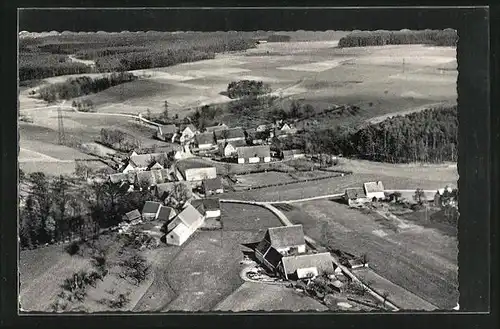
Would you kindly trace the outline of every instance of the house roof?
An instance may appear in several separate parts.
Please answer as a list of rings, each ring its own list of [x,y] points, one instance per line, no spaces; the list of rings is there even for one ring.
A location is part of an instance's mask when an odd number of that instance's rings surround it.
[[[308,254],[288,256],[282,258],[283,265],[287,273],[292,273],[301,268],[308,268],[315,267],[324,270],[334,272],[332,256],[327,252],[324,253]]]
[[[159,207],[160,209],[161,205],[159,202],[150,201],[146,201],[144,205],[142,210],[142,214],[149,213],[147,214],[153,213],[157,214]]]
[[[204,206],[204,209],[207,211],[220,210],[220,202],[219,198],[203,198],[205,199],[201,199]]]
[[[275,248],[271,247],[270,247],[264,257],[273,267],[276,267],[283,258],[283,257]]]
[[[279,248],[303,245],[305,244],[305,239],[302,225],[294,225],[292,226],[286,226],[269,228],[267,232],[272,246],[275,248]]]
[[[271,242],[266,239],[262,239],[258,244],[255,249],[255,250],[260,252],[261,254],[265,255],[265,254],[270,247],[271,247]]]
[[[189,169],[193,169],[210,168],[214,167],[214,166],[201,162],[195,160],[193,161],[189,159],[182,161],[178,161],[175,166],[176,166],[179,171],[184,172]]]
[[[130,163],[138,167],[146,167],[150,164],[152,160],[159,160],[162,156],[167,157],[167,153],[149,153],[151,154],[146,154],[134,155],[130,157]]]
[[[202,218],[203,215],[192,205],[187,203],[186,207],[176,216],[188,227],[192,227],[196,222],[197,221]]]
[[[379,182],[368,182],[364,183],[364,188],[366,193],[373,193],[380,192],[384,192],[384,187],[381,181],[377,181]]]
[[[365,198],[366,196],[366,194],[363,188],[350,188],[346,189],[346,194],[349,199]]]
[[[223,188],[222,187],[222,181],[221,177],[217,177],[212,179],[207,179],[203,180],[203,186],[205,191],[211,191],[219,189]]]
[[[229,129],[229,127],[228,126],[224,124],[219,124],[221,125],[206,127],[205,130],[207,132],[213,132],[219,130]]]
[[[130,221],[141,217],[141,215],[138,209],[135,209],[131,211],[126,213],[125,216],[127,219],[128,220]]]
[[[244,130],[240,127],[237,127],[233,128],[214,131],[215,136],[216,140],[220,140],[238,138],[245,138]]]
[[[181,132],[182,132],[187,128],[189,128],[192,132],[196,132],[198,129],[192,124],[185,124],[187,125],[182,125],[181,128]]]
[[[158,132],[161,134],[173,134],[177,132],[177,128],[175,125],[171,124],[167,125],[159,125],[158,128]]]
[[[207,132],[199,134],[195,137],[196,142],[200,145],[201,144],[213,144],[214,142],[214,136],[213,132]]]
[[[167,183],[163,183],[157,184],[155,188],[157,193],[160,195],[171,192],[174,188],[176,184],[184,184],[181,182],[165,182]]]
[[[230,141],[225,144],[225,147],[229,145],[233,146],[235,148],[247,146],[247,142],[244,140],[237,140],[233,141]]]
[[[173,233],[179,236],[183,236],[187,234],[189,234],[189,227],[184,224],[185,223],[180,222],[179,224],[175,226],[175,227],[169,234]]]
[[[173,213],[175,216],[175,211],[173,208],[165,206],[161,206],[158,215],[158,220],[162,220],[166,221],[170,219],[172,216]]]
[[[240,158],[263,157],[270,157],[270,146],[268,145],[262,145],[258,146],[254,146],[240,147],[237,150],[239,159]]]

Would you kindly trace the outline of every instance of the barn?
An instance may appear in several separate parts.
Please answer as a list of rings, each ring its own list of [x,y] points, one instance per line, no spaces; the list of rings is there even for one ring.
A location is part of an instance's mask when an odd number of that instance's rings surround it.
[[[364,190],[365,188],[366,197],[370,200],[377,199],[375,200],[380,200],[385,198],[384,187],[383,183],[380,181],[376,181],[378,182],[368,182],[364,183]]]
[[[270,149],[269,145],[260,145],[258,146],[253,146],[241,147],[237,149],[238,159],[238,164],[249,163],[255,163],[264,162],[266,163],[271,161]]]
[[[345,190],[344,199],[346,202],[350,207],[354,207],[360,205],[369,201],[363,188],[349,188]]]

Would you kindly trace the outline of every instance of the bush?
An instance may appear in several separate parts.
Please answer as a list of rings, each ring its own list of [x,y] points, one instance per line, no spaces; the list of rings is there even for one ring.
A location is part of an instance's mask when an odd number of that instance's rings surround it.
[[[72,256],[76,255],[80,250],[80,244],[77,242],[72,242],[65,248],[66,252]]]

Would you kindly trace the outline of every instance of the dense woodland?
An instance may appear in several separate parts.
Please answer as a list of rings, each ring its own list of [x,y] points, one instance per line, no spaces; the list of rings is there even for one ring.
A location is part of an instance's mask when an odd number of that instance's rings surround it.
[[[443,30],[434,30],[412,31],[408,30],[394,31],[363,31],[350,33],[349,35],[342,37],[339,41],[339,47],[356,47],[373,46],[390,45],[413,44],[427,44],[437,46],[456,46],[458,39],[458,35],[456,31],[452,29],[447,29]]]
[[[101,184],[95,184],[86,190],[74,185],[82,183],[63,176],[55,178],[50,178],[39,172],[28,175],[20,172],[20,182],[25,186],[30,186],[29,192],[25,198],[20,210],[20,243],[22,249],[33,248],[49,243],[68,240],[89,238],[99,233],[101,228],[106,228],[121,222],[123,214],[134,209],[140,209],[146,200],[156,200],[153,194],[147,190],[127,193],[127,187],[108,182]]]
[[[242,80],[230,82],[227,88],[227,93],[228,97],[232,99],[244,97],[256,97],[256,96],[268,93],[271,91],[270,85],[261,81],[249,80]]]
[[[310,131],[303,134],[304,144],[314,153],[322,150],[332,154],[340,154],[375,161],[394,163],[425,162],[430,163],[439,163],[445,161],[457,162],[458,154],[458,126],[457,107],[452,107],[429,109],[424,111],[403,116],[397,116],[376,124],[367,126],[357,130],[351,127],[341,126],[335,129],[329,129],[317,131]]]
[[[19,44],[19,73],[20,81],[39,79],[60,75],[95,72],[109,72],[160,67],[213,58],[216,53],[245,50],[256,46],[255,35],[258,33],[240,32],[217,32],[207,33],[189,32],[176,34],[168,32],[141,32],[139,33],[123,33],[113,34],[109,33],[79,34],[75,33],[57,36],[49,36],[42,38],[21,38]],[[96,61],[95,68],[71,60],[67,55],[73,55],[77,58]]]
[[[74,78],[69,78],[64,82],[51,84],[40,88],[39,93],[41,98],[46,101],[51,102],[61,99],[67,100],[81,96],[99,92],[114,86],[124,83],[133,81],[137,79],[137,76],[127,72],[121,72],[119,73],[115,73],[99,78],[91,78],[87,76],[83,76]]]

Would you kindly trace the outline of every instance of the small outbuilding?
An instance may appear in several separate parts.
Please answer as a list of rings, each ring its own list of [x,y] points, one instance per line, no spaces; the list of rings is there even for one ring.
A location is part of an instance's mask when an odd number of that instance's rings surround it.
[[[344,199],[349,206],[351,207],[355,207],[365,203],[369,201],[363,188],[349,188],[345,190]]]
[[[146,201],[143,207],[142,212],[142,218],[145,220],[153,220],[157,219],[160,209],[162,205],[158,202],[150,201]]]
[[[135,220],[139,220],[142,219],[141,213],[136,209],[135,209],[131,211],[126,213],[123,218],[125,222],[131,222]]]

